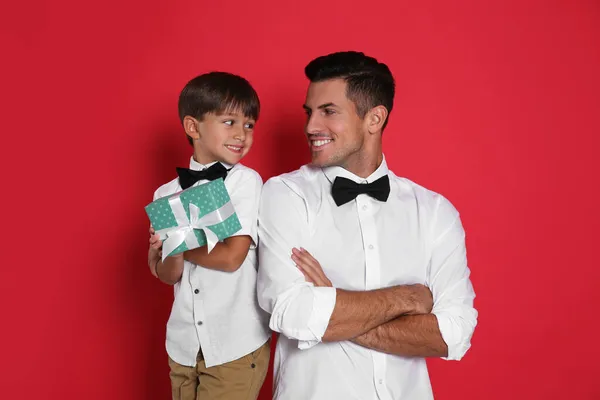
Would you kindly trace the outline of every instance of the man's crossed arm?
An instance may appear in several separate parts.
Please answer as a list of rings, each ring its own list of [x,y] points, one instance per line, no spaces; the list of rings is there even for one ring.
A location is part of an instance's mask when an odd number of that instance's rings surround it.
[[[474,292],[470,282],[466,256],[465,237],[458,213],[450,203],[439,195],[431,200],[431,220],[424,221],[430,250],[426,285],[406,285],[368,291],[348,291],[334,288],[317,261],[309,253],[295,248],[291,260],[289,255],[291,248],[311,242],[309,220],[304,191],[292,179],[285,181],[279,177],[265,183],[259,214],[259,254],[260,264],[258,272],[257,291],[259,303],[263,309],[271,314],[270,328],[288,338],[298,340],[299,349],[307,349],[323,341],[351,340],[360,345],[393,354],[420,357],[439,356],[454,360],[461,359],[470,346],[470,342],[477,320],[477,312],[473,307]]]
[[[430,314],[432,307],[432,296],[430,290],[425,286],[417,284],[415,285],[401,285],[383,289],[361,292],[336,289],[336,303],[322,341],[333,341],[350,340],[362,346],[388,353],[405,356],[428,357],[447,357],[448,348],[441,335],[435,315]],[[293,249],[292,259],[308,280],[318,287],[332,287],[331,283],[324,273],[318,261],[303,249]]]

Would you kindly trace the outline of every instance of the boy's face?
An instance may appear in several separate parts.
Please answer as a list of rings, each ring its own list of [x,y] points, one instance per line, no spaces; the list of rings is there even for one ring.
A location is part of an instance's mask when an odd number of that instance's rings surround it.
[[[337,165],[343,167],[354,158],[359,157],[364,143],[366,130],[365,121],[359,117],[354,103],[346,97],[346,82],[341,79],[334,79],[311,83],[308,89],[304,108],[307,115],[305,130],[312,156],[312,164],[322,167]]]
[[[221,161],[230,164],[237,164],[247,154],[253,143],[253,132],[255,123],[254,119],[246,117],[241,113],[237,111],[229,111],[219,115],[211,113],[205,114],[203,119],[200,121],[190,117],[185,117],[184,122],[186,133],[194,139],[194,154],[196,161],[203,164],[207,164],[214,161]]]

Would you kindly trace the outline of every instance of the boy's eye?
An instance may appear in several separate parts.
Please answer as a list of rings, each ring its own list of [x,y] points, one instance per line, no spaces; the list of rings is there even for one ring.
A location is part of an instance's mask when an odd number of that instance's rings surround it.
[[[224,124],[231,126],[235,123],[234,122],[233,120],[227,120],[223,122],[226,123]]]
[[[246,125],[245,123],[245,128],[248,129],[253,129],[254,127],[254,123],[247,123]]]

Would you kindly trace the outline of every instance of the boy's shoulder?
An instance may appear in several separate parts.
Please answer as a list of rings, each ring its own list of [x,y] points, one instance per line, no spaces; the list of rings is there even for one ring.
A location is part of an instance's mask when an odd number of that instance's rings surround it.
[[[261,175],[256,171],[240,163],[236,163],[227,174],[226,182],[229,180],[233,180],[237,182],[245,180],[250,180],[251,182],[260,184],[262,187],[263,181]]]
[[[254,170],[239,163],[233,166],[229,171],[225,180],[225,185],[232,199],[240,195],[244,197],[253,194],[259,196],[262,191],[263,183],[262,177]]]
[[[181,187],[179,183],[179,178],[174,178],[174,179],[160,186],[154,193],[153,199],[156,200],[160,198],[168,196],[181,191]]]
[[[238,163],[231,168],[225,180],[225,183],[228,188],[231,186],[236,186],[242,183],[247,186],[261,187],[263,183],[262,178],[258,172],[240,163]],[[174,178],[174,179],[162,185],[155,191],[153,199],[155,200],[164,197],[174,194],[182,190],[178,178]]]

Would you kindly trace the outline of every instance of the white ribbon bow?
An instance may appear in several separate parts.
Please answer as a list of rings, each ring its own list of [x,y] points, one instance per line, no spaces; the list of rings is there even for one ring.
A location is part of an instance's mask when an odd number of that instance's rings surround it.
[[[172,197],[168,200],[178,225],[177,227],[166,228],[156,232],[163,241],[162,260],[163,260],[180,245],[185,242],[188,249],[199,248],[199,243],[193,230],[200,230],[205,233],[207,241],[207,251],[209,254],[219,241],[215,232],[211,230],[210,226],[216,225],[224,221],[236,212],[230,201],[218,209],[200,217],[200,209],[195,205],[190,203],[189,207],[190,215],[190,219],[187,216],[179,195]]]

